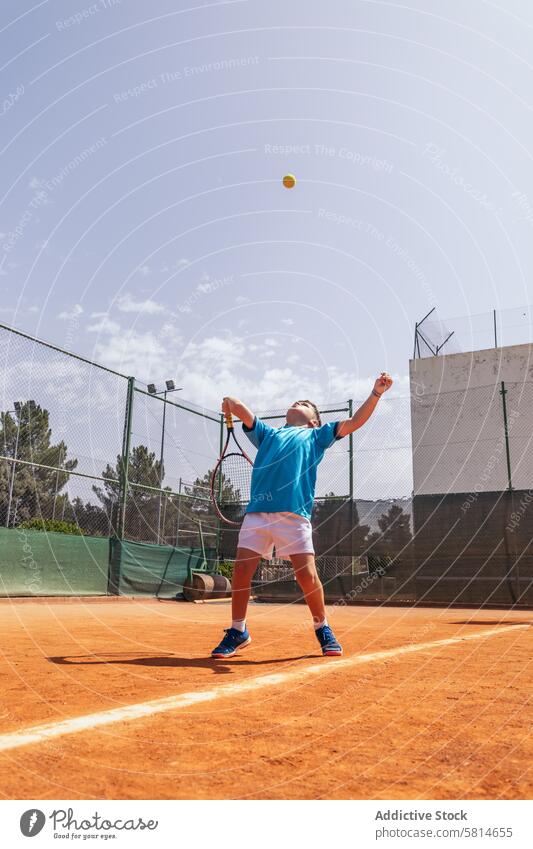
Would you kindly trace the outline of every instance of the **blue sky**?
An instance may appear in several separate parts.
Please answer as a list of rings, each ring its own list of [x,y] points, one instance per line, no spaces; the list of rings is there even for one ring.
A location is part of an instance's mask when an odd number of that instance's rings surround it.
[[[408,5],[354,0],[322,3],[245,0],[223,3],[127,2],[13,2],[2,3],[0,30],[2,65],[0,237],[0,320],[146,381],[176,380],[189,400],[217,410],[221,394],[236,394],[258,409],[278,408],[300,396],[323,402],[366,397],[376,375],[385,368],[396,378],[394,393],[406,396],[414,323],[435,305],[442,316],[459,316],[530,303],[533,209],[531,118],[533,7],[515,0],[499,3],[416,0]],[[284,190],[280,179],[289,171],[298,177],[294,190]]]

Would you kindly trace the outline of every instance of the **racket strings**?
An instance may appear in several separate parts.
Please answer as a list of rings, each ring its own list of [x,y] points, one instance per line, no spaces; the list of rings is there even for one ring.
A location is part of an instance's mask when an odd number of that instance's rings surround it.
[[[229,522],[240,522],[243,517],[250,498],[251,488],[252,466],[246,458],[239,454],[229,454],[223,458],[218,467],[213,482],[213,495],[222,514]]]

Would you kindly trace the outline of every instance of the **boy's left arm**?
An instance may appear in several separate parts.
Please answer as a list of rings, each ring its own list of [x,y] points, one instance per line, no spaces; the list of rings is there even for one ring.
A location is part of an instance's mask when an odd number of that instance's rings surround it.
[[[336,437],[339,438],[346,436],[358,429],[368,420],[374,411],[381,396],[385,392],[389,390],[393,382],[391,378],[387,373],[383,372],[376,380],[372,392],[368,398],[354,414],[350,419],[340,421],[337,426]]]

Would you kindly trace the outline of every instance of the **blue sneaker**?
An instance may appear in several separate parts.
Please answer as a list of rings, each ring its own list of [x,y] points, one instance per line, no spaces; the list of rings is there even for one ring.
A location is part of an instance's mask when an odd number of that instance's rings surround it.
[[[226,659],[232,656],[240,649],[251,643],[251,637],[248,631],[241,632],[233,628],[225,629],[225,636],[217,647],[213,651],[211,655],[214,658]]]
[[[322,649],[322,654],[325,656],[338,656],[342,655],[342,648],[336,639],[332,630],[327,624],[322,627],[315,630],[316,635]]]

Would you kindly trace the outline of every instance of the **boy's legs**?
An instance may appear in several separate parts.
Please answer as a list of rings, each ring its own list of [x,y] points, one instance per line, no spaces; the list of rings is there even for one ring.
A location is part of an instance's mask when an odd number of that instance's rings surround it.
[[[296,578],[303,592],[312,616],[316,634],[324,655],[338,656],[342,654],[342,648],[327,622],[325,608],[323,587],[317,572],[314,554],[304,553],[290,555]]]
[[[216,659],[224,659],[233,656],[239,649],[248,645],[251,641],[251,637],[246,629],[245,622],[248,604],[251,591],[251,580],[261,558],[260,554],[250,549],[238,548],[237,551],[232,583],[232,621],[231,628],[226,629],[225,636],[210,655]]]
[[[261,555],[254,551],[243,548],[238,548],[235,563],[232,581],[232,618],[234,621],[245,620],[251,591],[251,582],[254,574],[261,559]]]
[[[325,621],[326,617],[323,588],[317,572],[314,554],[308,553],[289,555],[294,569],[296,579],[304,594],[308,606],[312,615],[315,628]]]

